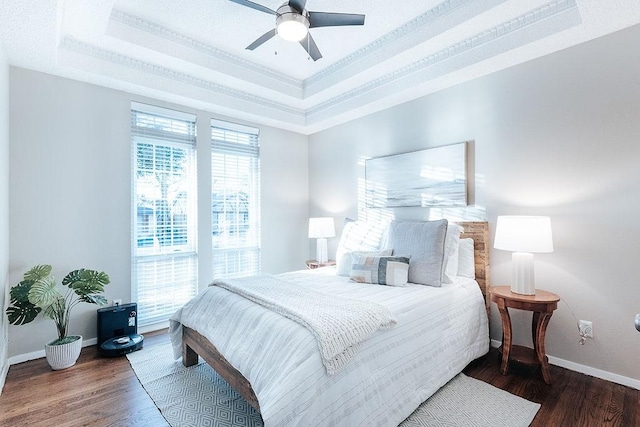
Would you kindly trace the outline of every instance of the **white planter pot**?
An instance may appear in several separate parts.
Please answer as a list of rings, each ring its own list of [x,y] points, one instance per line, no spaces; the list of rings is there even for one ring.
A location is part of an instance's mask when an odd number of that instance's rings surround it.
[[[46,344],[45,347],[46,358],[48,362],[53,370],[59,370],[69,368],[75,364],[80,354],[82,346],[82,336],[76,335],[77,339],[70,343],[59,345],[54,345]]]

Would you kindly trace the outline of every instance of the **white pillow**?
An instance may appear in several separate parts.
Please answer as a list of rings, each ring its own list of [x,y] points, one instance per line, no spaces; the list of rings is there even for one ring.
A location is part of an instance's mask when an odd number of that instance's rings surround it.
[[[346,271],[348,276],[351,269],[352,260],[350,256],[345,259],[345,253],[356,251],[375,251],[379,249],[383,233],[385,232],[387,226],[387,222],[371,221],[373,222],[363,221],[350,221],[345,223],[336,252],[336,266],[338,271]]]
[[[445,240],[445,252],[444,263],[442,271],[442,283],[449,284],[453,283],[458,273],[459,265],[459,237],[463,230],[463,227],[458,224],[448,222]]]
[[[391,256],[393,252],[392,248],[387,250],[373,251],[358,251],[346,252],[342,254],[342,255],[336,263],[336,275],[341,276],[350,276],[352,268],[353,263],[360,257],[376,257]]]
[[[458,270],[457,275],[462,277],[466,277],[470,278],[475,279],[475,266],[474,243],[473,239],[469,238],[459,239],[459,257]]]

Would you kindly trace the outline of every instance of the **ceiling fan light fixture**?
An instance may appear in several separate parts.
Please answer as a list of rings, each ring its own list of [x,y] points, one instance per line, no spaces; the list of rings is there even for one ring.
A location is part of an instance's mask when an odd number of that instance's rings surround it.
[[[297,21],[283,21],[277,28],[278,35],[283,39],[287,41],[297,42],[302,40],[306,37],[307,33],[307,28],[301,23]]]
[[[284,40],[294,42],[298,42],[304,39],[308,33],[309,23],[308,17],[298,12],[292,8],[286,5],[285,5],[278,9],[276,21],[277,34]]]

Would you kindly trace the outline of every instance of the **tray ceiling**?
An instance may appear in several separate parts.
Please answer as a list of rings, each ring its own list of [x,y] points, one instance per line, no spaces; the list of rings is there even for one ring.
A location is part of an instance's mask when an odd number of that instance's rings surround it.
[[[391,1],[369,0],[307,0],[307,10],[366,14],[365,26],[312,28],[310,32],[324,57],[314,62],[298,43],[287,42],[276,36],[252,52],[244,48],[275,25],[274,16],[224,0],[52,0],[48,1],[6,0],[0,4],[0,39],[12,65],[93,83],[242,119],[308,134],[485,75],[640,23],[640,3],[636,0],[601,1],[595,0],[418,0]],[[274,11],[283,3],[279,0],[254,0]]]

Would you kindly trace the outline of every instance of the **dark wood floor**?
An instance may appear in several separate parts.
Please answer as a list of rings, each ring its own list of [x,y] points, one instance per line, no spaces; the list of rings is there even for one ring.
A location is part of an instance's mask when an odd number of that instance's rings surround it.
[[[51,371],[46,361],[42,359],[11,366],[0,400],[0,426],[167,426],[165,421],[138,381],[126,358],[101,358],[95,346],[83,349],[80,359],[74,367],[61,371]],[[499,352],[493,348],[488,355],[473,362],[464,370],[465,374],[542,405],[531,426],[640,426],[640,391],[557,367],[551,366],[553,385],[549,386],[543,382],[538,368],[513,364],[509,374],[504,376],[499,373]],[[145,335],[145,348],[169,341],[167,334],[162,332]]]
[[[544,384],[539,367],[511,363],[508,375],[503,375],[499,373],[501,355],[497,349],[492,348],[489,354],[471,363],[463,372],[467,375],[486,382],[494,386],[534,402],[540,403],[541,407],[531,425],[535,427],[567,426],[616,426],[633,427],[640,426],[640,390],[635,389],[551,365],[550,370],[553,385]]]

